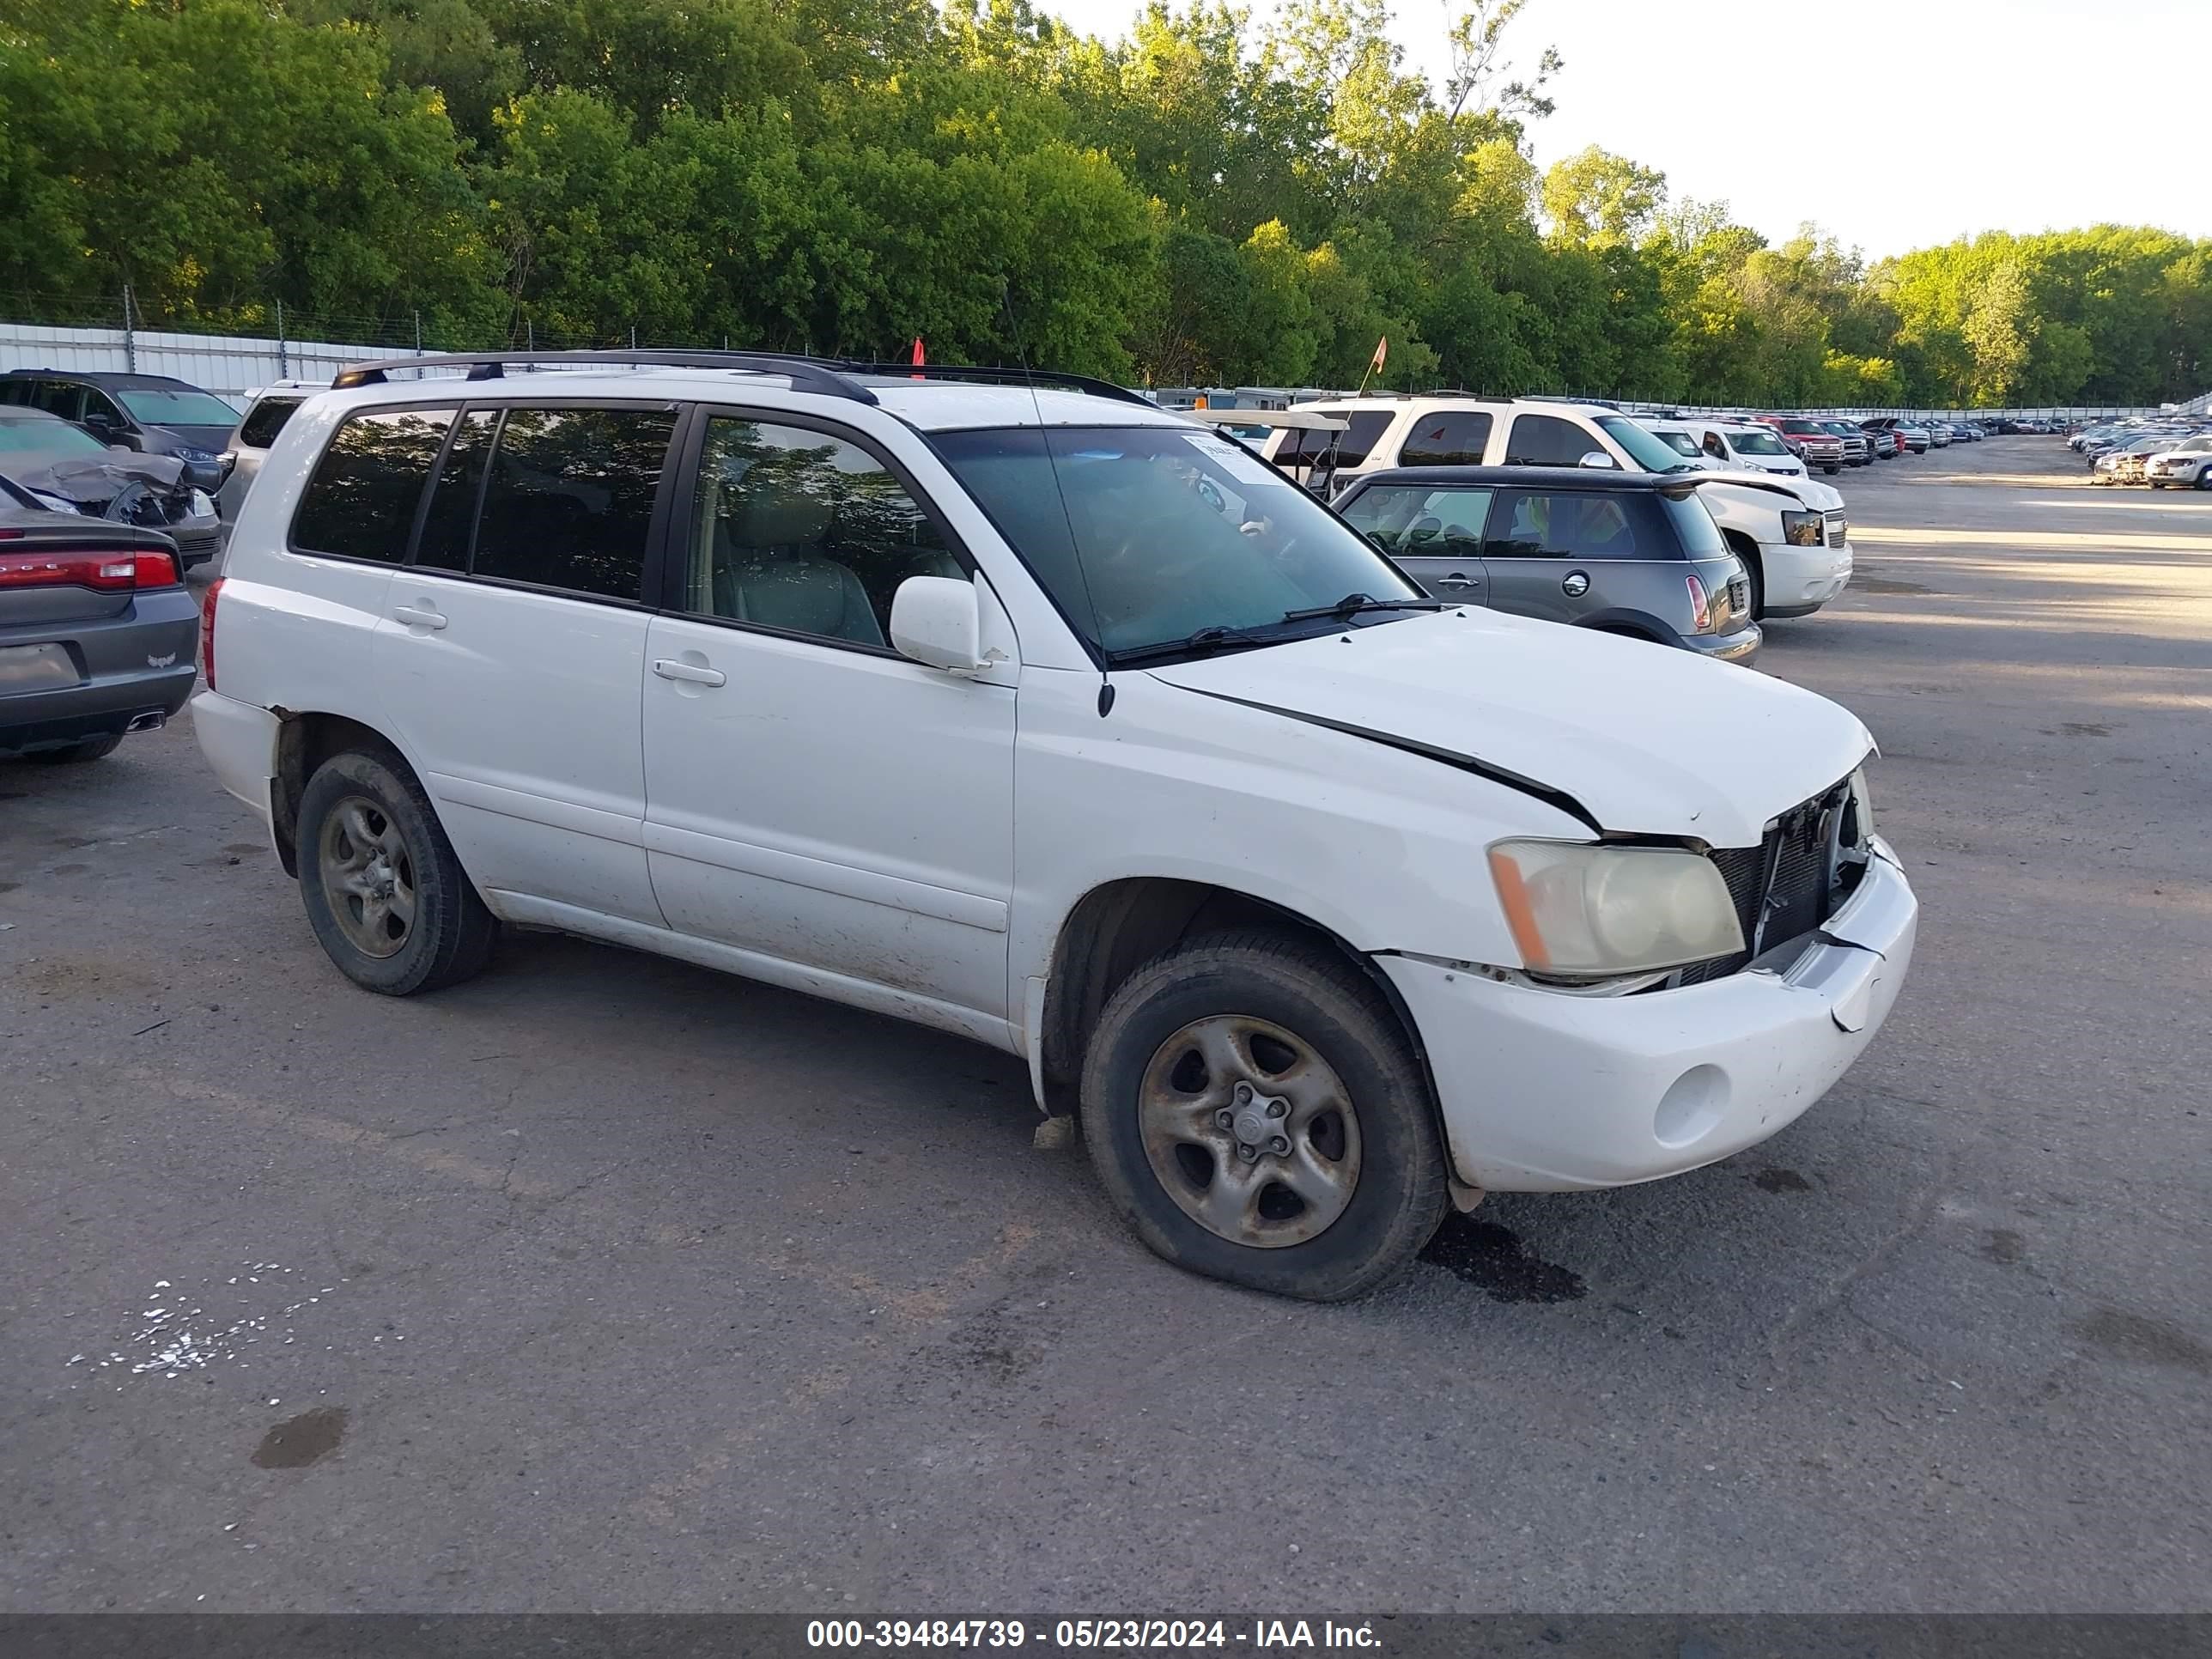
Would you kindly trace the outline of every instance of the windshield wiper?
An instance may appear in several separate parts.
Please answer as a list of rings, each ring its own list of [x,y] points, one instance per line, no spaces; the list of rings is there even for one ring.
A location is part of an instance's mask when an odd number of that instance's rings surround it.
[[[1248,629],[1233,629],[1218,624],[1200,629],[1184,638],[1115,650],[1107,653],[1109,665],[1118,666],[1171,655],[1204,653],[1231,646],[1255,645],[1277,642],[1273,636]]]
[[[1284,614],[1282,620],[1286,623],[1327,617],[1346,619],[1363,612],[1382,610],[1439,610],[1456,607],[1456,603],[1422,598],[1383,600],[1376,599],[1360,591],[1347,595],[1332,605],[1291,611]]]

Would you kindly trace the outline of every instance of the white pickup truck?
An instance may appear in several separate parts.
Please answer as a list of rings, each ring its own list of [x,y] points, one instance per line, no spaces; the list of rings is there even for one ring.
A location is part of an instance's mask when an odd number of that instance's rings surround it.
[[[1288,416],[1326,416],[1345,423],[1340,432],[1304,421],[1293,427],[1263,411],[1237,411],[1254,423],[1274,428],[1264,451],[1268,459],[1317,492],[1329,495],[1361,474],[1402,465],[1580,465],[1662,473],[1698,468],[1634,419],[1607,405],[1531,399],[1511,401],[1437,396],[1344,398],[1298,404]],[[1719,469],[1698,493],[1751,577],[1754,619],[1802,617],[1817,611],[1846,587],[1854,564],[1842,495],[1824,483],[1744,467]]]

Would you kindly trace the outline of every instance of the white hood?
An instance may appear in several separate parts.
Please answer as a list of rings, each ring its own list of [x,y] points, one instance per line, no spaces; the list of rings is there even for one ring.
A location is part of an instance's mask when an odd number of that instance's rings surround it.
[[[1807,477],[1794,477],[1742,468],[1731,468],[1712,474],[1716,479],[1743,483],[1749,490],[1765,492],[1765,499],[1755,504],[1773,506],[1772,492],[1782,491],[1796,496],[1806,507],[1823,512],[1840,510],[1844,505],[1844,496],[1834,487]],[[1708,483],[1701,488],[1710,491],[1715,486]]]
[[[1351,630],[1349,646],[1337,635],[1149,670],[1166,684],[1467,757],[1571,796],[1607,831],[1699,837],[1720,848],[1756,846],[1769,820],[1848,776],[1873,745],[1867,730],[1851,713],[1823,698],[1758,672],[1653,644],[1472,608]]]

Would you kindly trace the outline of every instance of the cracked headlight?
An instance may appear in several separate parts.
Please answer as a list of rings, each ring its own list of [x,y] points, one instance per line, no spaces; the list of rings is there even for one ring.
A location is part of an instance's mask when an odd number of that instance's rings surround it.
[[[1824,514],[1819,512],[1785,511],[1780,514],[1784,530],[1784,541],[1790,545],[1816,547],[1823,544],[1825,529]]]
[[[1711,860],[1682,849],[1512,840],[1494,845],[1488,854],[1500,902],[1526,968],[1535,973],[1580,976],[1618,975],[1674,966],[1735,953],[1745,948],[1741,929],[1725,881]]]
[[[191,517],[214,516],[217,509],[212,498],[201,489],[194,489],[189,494],[187,503],[188,515]]]

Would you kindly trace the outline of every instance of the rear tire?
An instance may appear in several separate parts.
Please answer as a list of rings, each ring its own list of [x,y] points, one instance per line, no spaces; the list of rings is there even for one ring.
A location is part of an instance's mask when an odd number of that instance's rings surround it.
[[[112,733],[85,739],[64,748],[35,750],[25,757],[45,764],[70,764],[94,761],[106,757],[114,751],[123,740],[120,733]]]
[[[332,962],[359,985],[382,994],[401,996],[449,986],[479,974],[490,960],[498,926],[458,860],[426,794],[399,758],[387,752],[351,750],[333,757],[317,769],[301,796],[295,852],[301,894],[311,926]]]
[[[1297,937],[1258,933],[1210,937],[1176,946],[1136,970],[1109,998],[1085,1048],[1080,1116],[1088,1153],[1111,1205],[1158,1255],[1195,1273],[1281,1295],[1319,1301],[1348,1300],[1398,1276],[1437,1231],[1446,1205],[1444,1157],[1428,1083],[1395,1014],[1372,982],[1325,948]]]

